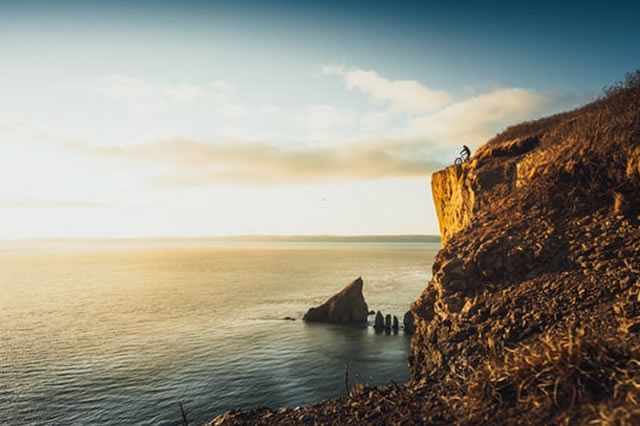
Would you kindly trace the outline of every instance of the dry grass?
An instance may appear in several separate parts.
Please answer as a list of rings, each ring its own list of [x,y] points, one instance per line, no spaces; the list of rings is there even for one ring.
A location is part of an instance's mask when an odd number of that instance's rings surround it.
[[[483,412],[485,416],[503,415],[508,419],[515,414],[521,419],[540,424],[547,422],[570,424],[576,422],[583,424],[640,424],[640,346],[628,344],[620,337],[603,338],[590,336],[582,330],[559,338],[545,337],[533,344],[520,346],[513,350],[506,350],[503,360],[495,359],[489,361],[475,372],[456,405],[468,415],[468,422],[474,423]]]
[[[487,147],[491,148],[508,141],[533,137],[556,130],[559,128],[566,132],[568,137],[571,133],[587,136],[602,136],[598,133],[604,133],[611,136],[610,131],[615,129],[630,116],[637,116],[638,107],[640,103],[640,70],[627,74],[625,80],[603,89],[603,96],[591,103],[573,110],[531,121],[526,121],[509,127],[487,142]]]
[[[598,100],[575,110],[534,121],[521,123],[507,129],[478,150],[477,157],[482,164],[493,164],[489,158],[496,157],[512,157],[511,161],[535,147],[538,154],[535,161],[540,164],[530,167],[528,175],[535,178],[528,184],[528,191],[518,194],[514,202],[520,205],[545,205],[564,212],[567,207],[566,199],[571,199],[574,209],[584,211],[585,215],[604,208],[633,217],[640,215],[640,199],[637,195],[637,189],[640,184],[640,71],[627,75],[625,81],[605,90],[605,94]]]

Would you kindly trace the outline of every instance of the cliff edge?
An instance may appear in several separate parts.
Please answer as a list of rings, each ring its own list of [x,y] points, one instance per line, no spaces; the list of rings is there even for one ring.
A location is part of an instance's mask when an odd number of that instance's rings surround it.
[[[220,416],[212,424],[396,424],[640,424],[640,73],[636,73],[598,100],[576,110],[513,126],[483,145],[468,162],[433,173],[433,194],[444,245],[433,263],[433,277],[411,309],[415,319],[416,331],[412,339],[411,378],[406,384],[377,387],[358,386],[346,397],[329,400],[309,407],[233,411]]]

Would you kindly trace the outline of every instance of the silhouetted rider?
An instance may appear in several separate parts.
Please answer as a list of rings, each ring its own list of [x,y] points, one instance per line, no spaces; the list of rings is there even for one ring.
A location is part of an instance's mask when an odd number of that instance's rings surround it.
[[[463,144],[463,148],[460,154],[464,161],[465,160],[469,159],[471,155],[471,152],[468,146],[464,145]]]

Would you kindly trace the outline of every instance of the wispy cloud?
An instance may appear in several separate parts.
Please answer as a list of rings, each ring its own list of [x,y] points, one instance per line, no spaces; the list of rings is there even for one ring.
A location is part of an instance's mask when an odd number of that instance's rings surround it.
[[[320,104],[313,104],[307,106],[300,111],[293,114],[292,117],[295,121],[302,123],[309,131],[329,130],[354,124],[357,115],[355,111],[335,107],[330,105]]]
[[[215,80],[206,85],[197,85],[188,83],[170,84],[156,84],[129,76],[118,74],[113,74],[94,78],[79,85],[82,89],[110,98],[142,101],[146,100],[155,101],[166,101],[182,103],[190,103],[211,96],[222,96],[233,92],[234,87],[230,82],[223,80]]]
[[[271,115],[275,115],[281,113],[282,109],[277,105],[273,104],[262,104],[258,106],[258,111],[263,114]]]
[[[374,71],[357,68],[346,68],[342,66],[327,65],[322,67],[322,72],[328,75],[336,75],[341,77],[348,89],[356,89],[376,100],[390,102],[393,108],[404,111],[418,113],[422,113],[435,110],[449,103],[452,99],[449,93],[443,90],[433,90],[416,81],[410,80],[390,80],[383,77]]]
[[[341,66],[322,66],[323,74],[341,77],[348,89],[356,89],[368,95],[374,104],[381,106],[378,110],[359,115],[360,130],[368,134],[382,133],[399,138],[422,139],[426,149],[429,145],[433,153],[448,146],[466,144],[473,146],[478,146],[509,125],[574,106],[581,102],[588,101],[587,97],[541,93],[521,88],[498,88],[482,93],[456,99],[445,91],[432,89],[416,81],[400,80],[390,80],[373,71]]]
[[[225,80],[214,80],[209,83],[209,84],[211,88],[212,89],[217,92],[222,93],[231,93],[235,90],[235,86],[230,82]]]
[[[479,145],[494,135],[498,131],[508,125],[539,116],[546,111],[551,111],[568,102],[566,98],[550,94],[537,93],[529,90],[514,88],[512,89],[499,89],[453,103],[442,109],[431,114],[422,115],[409,120],[406,127],[407,135],[415,137],[427,137],[441,146],[455,144]]]
[[[77,144],[67,145],[67,149],[104,159],[143,163],[170,165],[171,171],[152,178],[153,183],[168,186],[187,186],[226,183],[253,184],[294,184],[315,181],[366,179],[390,177],[424,176],[444,165],[425,156],[423,142],[415,140],[385,141],[370,141],[343,147],[308,148],[304,149],[285,148],[276,144],[238,141],[221,144],[209,144],[186,139],[176,139],[123,147],[92,147]]]

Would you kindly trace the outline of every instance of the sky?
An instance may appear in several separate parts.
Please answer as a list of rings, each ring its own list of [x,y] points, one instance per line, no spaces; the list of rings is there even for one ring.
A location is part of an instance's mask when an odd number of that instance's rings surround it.
[[[596,98],[606,86],[623,79],[626,73],[639,68],[640,27],[634,22],[640,8],[632,2],[469,2],[434,2],[148,1],[63,1],[0,2],[0,239],[104,237],[196,237],[256,234],[298,235],[311,234],[438,234],[438,226],[430,190],[430,173],[451,164],[464,143],[475,149],[507,126],[579,106]]]

